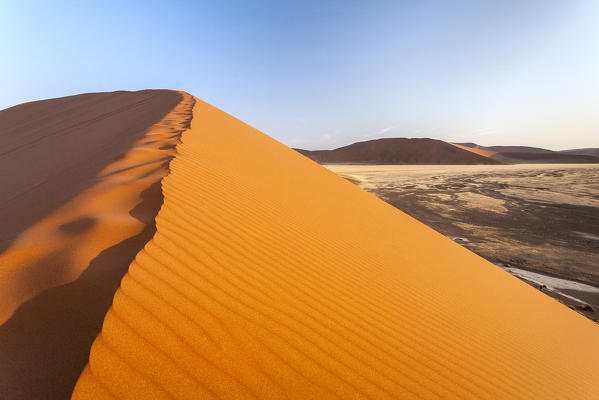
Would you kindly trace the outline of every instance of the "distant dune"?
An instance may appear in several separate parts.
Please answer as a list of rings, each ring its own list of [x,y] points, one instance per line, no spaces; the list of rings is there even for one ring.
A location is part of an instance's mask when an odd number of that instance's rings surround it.
[[[582,149],[577,149],[561,150],[560,153],[591,156],[598,157],[599,159],[599,148],[580,148]]]
[[[517,153],[540,154],[547,154],[554,152],[551,150],[536,147],[522,146],[484,146],[483,149],[494,151],[498,153]]]
[[[599,163],[599,158],[588,155],[565,154],[557,152],[543,153],[531,153],[509,152],[496,153],[492,158],[508,163],[520,164],[533,163],[553,163],[557,164],[560,163],[564,164],[575,163]]]
[[[567,150],[558,152],[541,148],[524,146],[481,146],[475,143],[449,143],[434,139],[404,138],[387,138],[360,142],[332,150],[312,150],[294,149],[318,163],[377,164],[465,165],[478,164],[510,164],[543,163],[599,163],[599,149],[589,149]]]
[[[247,125],[197,99],[190,129],[184,133],[163,183],[164,202],[156,220],[157,232],[131,264],[91,351],[90,360],[75,389],[73,399],[322,398],[387,398],[590,399],[599,397],[599,326],[370,194]]]
[[[355,143],[332,150],[321,150],[313,151],[298,149],[295,150],[319,163],[353,163],[376,164],[438,164],[442,165],[457,164],[502,164],[501,161],[491,159],[483,155],[473,153],[439,140],[414,138],[386,138]]]
[[[524,146],[483,146],[473,143],[451,143],[455,146],[505,163],[514,164],[549,163],[599,163],[599,151],[594,151],[599,149],[582,149],[574,150],[554,151],[541,148]]]
[[[160,182],[167,172],[168,161],[173,155],[181,132],[189,122],[193,100],[189,95],[173,91],[148,91],[134,92],[95,93],[27,103],[0,111],[0,277],[0,398],[4,400],[21,399],[67,399],[88,359],[89,350],[121,279],[136,254],[154,234],[154,219],[162,201]]]

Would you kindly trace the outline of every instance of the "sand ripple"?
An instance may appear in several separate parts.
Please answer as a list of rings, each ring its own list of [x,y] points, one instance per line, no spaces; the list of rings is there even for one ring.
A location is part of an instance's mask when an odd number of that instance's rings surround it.
[[[157,233],[138,255],[121,284],[74,393],[74,399],[322,398],[425,399],[451,398],[522,399],[599,398],[599,327],[595,324],[354,185],[245,124],[201,101],[196,101],[191,129],[183,134],[183,141],[163,183],[164,203],[157,218]]]

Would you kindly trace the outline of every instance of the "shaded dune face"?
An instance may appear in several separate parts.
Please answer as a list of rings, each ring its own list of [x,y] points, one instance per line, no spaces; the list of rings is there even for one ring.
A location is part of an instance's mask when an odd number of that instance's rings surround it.
[[[182,131],[189,126],[193,98],[185,93],[162,90],[87,94],[24,104],[0,112],[0,172],[5,190],[0,193],[0,399],[68,399],[87,360],[92,341],[99,332],[103,318],[129,264],[155,231],[154,219],[162,203],[161,180],[168,171],[168,162],[173,156]]]
[[[157,217],[155,235],[133,261],[114,298],[73,395],[73,399],[189,399],[274,398],[475,399],[593,399],[599,397],[599,326],[588,320],[403,213],[292,150],[217,109],[197,99],[190,129],[184,133],[163,185],[164,202]]]

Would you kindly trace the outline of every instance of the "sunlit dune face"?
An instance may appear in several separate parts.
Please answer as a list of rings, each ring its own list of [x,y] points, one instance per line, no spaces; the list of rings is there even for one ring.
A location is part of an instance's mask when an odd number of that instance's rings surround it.
[[[470,147],[453,143],[449,143],[456,147],[487,157],[490,157],[496,154],[498,153],[495,151],[482,149],[477,147]]]
[[[185,132],[163,184],[164,202],[156,221],[157,232],[131,265],[90,353],[90,361],[75,389],[73,398],[391,398],[585,398],[598,393],[599,334],[596,325],[353,184],[208,104],[196,101],[191,129]]]

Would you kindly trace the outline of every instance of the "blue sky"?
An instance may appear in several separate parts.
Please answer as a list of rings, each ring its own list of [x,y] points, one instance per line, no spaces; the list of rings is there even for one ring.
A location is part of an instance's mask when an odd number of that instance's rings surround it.
[[[0,5],[0,109],[27,101],[87,92],[152,88],[183,89],[235,116],[290,146],[309,148],[333,148],[356,141],[382,137],[428,137],[457,141],[472,141],[487,145],[509,144],[538,146],[555,149],[599,146],[599,1],[537,1],[272,1],[127,1],[49,1],[1,0]]]

